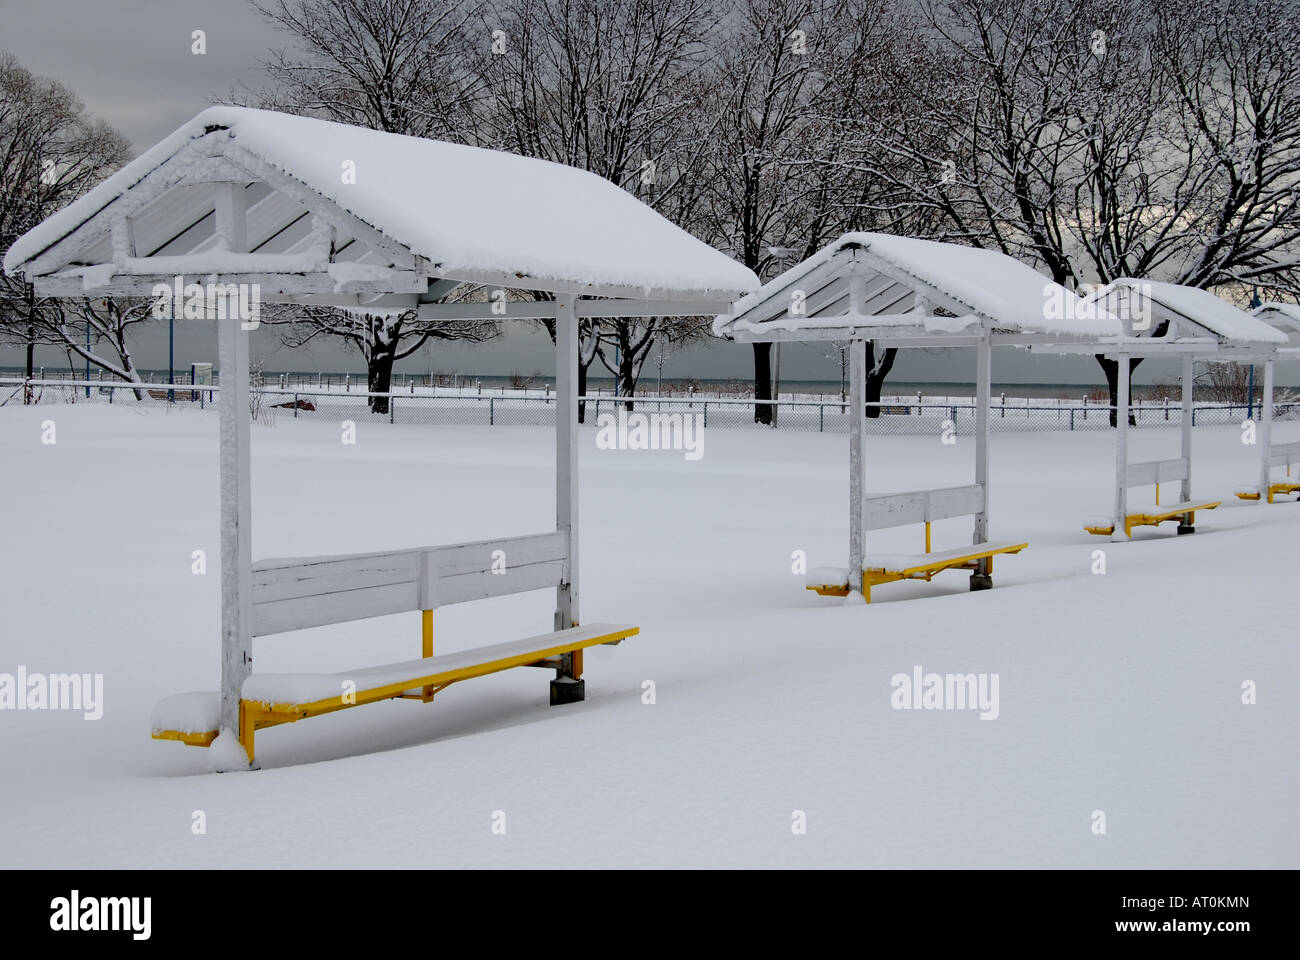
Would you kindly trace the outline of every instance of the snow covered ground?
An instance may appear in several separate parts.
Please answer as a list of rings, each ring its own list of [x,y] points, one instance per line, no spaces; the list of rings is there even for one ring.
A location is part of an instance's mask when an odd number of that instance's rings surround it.
[[[970,595],[964,573],[877,588],[872,606],[850,606],[803,591],[791,551],[806,550],[810,566],[845,562],[846,437],[709,428],[701,461],[670,452],[597,450],[594,428],[582,434],[582,613],[584,621],[636,622],[641,636],[586,655],[587,702],[549,708],[546,671],[518,670],[449,687],[433,705],[392,701],[262,732],[258,773],[207,775],[203,750],[149,740],[149,709],[165,694],[216,687],[218,672],[217,485],[215,412],[78,405],[0,410],[5,509],[0,572],[0,671],[103,673],[103,719],[52,711],[0,711],[0,866],[871,866],[1294,867],[1300,864],[1300,723],[1297,573],[1300,505],[1242,504],[1230,492],[1256,478],[1255,453],[1231,426],[1196,428],[1194,494],[1226,498],[1190,538],[1145,528],[1124,545],[1085,535],[1080,521],[1109,509],[1113,463],[1110,433],[1000,434],[992,445],[992,537],[1029,540],[1029,551],[996,562],[994,591]],[[552,432],[541,428],[360,425],[357,445],[342,445],[338,425],[284,418],[254,429],[254,558],[370,550],[543,531],[553,524]],[[256,641],[256,670],[334,670],[419,656],[418,614]],[[868,489],[890,491],[970,482],[973,443],[944,446],[937,437],[870,437]],[[547,631],[554,596],[544,592],[439,610],[436,646],[444,652]],[[999,674],[999,715],[891,708],[892,676],[924,671]],[[1176,456],[1175,433],[1135,431],[1132,460]],[[872,551],[921,550],[919,527],[875,534]],[[967,519],[935,525],[935,549],[964,542]],[[191,573],[193,550],[207,551],[208,574]],[[1256,682],[1258,703],[1242,705],[1242,682]],[[1284,423],[1275,439],[1300,440],[1300,425]],[[43,420],[54,420],[57,443],[41,444]],[[1106,550],[1107,574],[1092,574],[1096,549]],[[793,812],[806,813],[806,835],[791,832]],[[643,681],[655,681],[656,703],[642,703]],[[206,836],[190,830],[197,810],[206,814]],[[492,833],[494,811],[505,812],[506,834]]]

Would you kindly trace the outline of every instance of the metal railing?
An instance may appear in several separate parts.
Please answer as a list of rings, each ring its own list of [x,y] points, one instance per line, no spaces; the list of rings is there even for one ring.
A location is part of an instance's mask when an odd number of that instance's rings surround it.
[[[549,426],[555,423],[554,395],[501,395],[346,392],[253,385],[251,406],[262,416],[436,425]],[[633,397],[590,396],[582,399],[585,424],[598,425],[601,417],[619,412],[697,415],[705,426],[768,429],[768,425],[755,422],[754,409],[763,406],[776,407],[779,429],[821,432],[848,432],[850,419],[848,405],[836,399],[763,401],[712,397]],[[219,386],[0,378],[0,406],[23,403],[24,389],[34,403],[123,403],[207,408],[219,392]],[[924,435],[948,429],[957,434],[973,434],[976,422],[974,401],[966,398],[930,399],[892,398],[870,406],[866,429],[873,434]],[[1072,431],[1109,429],[1113,408],[1097,402],[1011,399],[993,398],[989,422],[993,431]],[[1192,425],[1238,424],[1259,415],[1260,403],[1201,403],[1193,405]],[[1181,404],[1162,401],[1136,401],[1129,410],[1136,427],[1180,426]],[[1300,401],[1274,403],[1276,419],[1300,419]]]

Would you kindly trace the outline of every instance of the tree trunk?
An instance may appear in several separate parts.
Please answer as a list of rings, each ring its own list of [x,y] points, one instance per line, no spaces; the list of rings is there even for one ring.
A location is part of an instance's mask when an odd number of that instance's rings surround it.
[[[879,364],[875,363],[874,344],[868,342],[866,346],[869,364],[865,382],[865,398],[867,405],[864,415],[868,418],[878,418],[880,414],[879,404],[881,397],[883,385],[894,364],[898,348],[887,348],[883,353]]]
[[[394,362],[394,353],[387,351],[374,351],[368,361],[368,390],[373,393],[388,393],[391,388],[392,373]],[[389,397],[369,397],[369,405],[372,413],[385,414],[389,412]]]
[[[1101,355],[1095,355],[1104,372],[1108,387],[1110,407],[1109,420],[1111,427],[1117,427],[1118,393],[1118,361],[1108,359]],[[1144,358],[1130,358],[1129,404],[1130,408],[1129,419],[1129,426],[1136,426],[1135,413],[1132,409],[1132,373]]]
[[[755,383],[754,387],[755,399],[760,401],[772,399],[772,376],[771,365],[772,343],[754,343]],[[772,405],[767,403],[756,403],[754,411],[755,423],[772,424]]]
[[[630,350],[625,349],[620,352],[618,377],[620,394],[624,397],[630,398],[634,395],[636,384],[635,358]],[[624,402],[624,408],[629,412],[633,410],[633,402],[629,399]]]
[[[25,376],[28,381],[33,380],[34,370],[34,360],[35,330],[34,325],[29,322],[27,329],[26,360],[26,371]],[[32,392],[30,388],[26,388],[24,395],[24,405],[32,403]]]

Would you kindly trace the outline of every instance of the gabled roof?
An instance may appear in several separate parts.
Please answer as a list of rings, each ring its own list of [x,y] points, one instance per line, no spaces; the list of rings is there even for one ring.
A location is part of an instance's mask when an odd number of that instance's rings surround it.
[[[1116,319],[1096,309],[1030,267],[1004,254],[960,245],[873,233],[848,233],[734,304],[732,312],[715,318],[714,334],[738,340],[817,339],[887,339],[892,336],[932,340],[939,346],[946,339],[968,338],[989,331],[1070,336],[1118,336],[1123,330]],[[865,282],[863,308],[856,313],[850,309],[852,277],[858,276]]]
[[[1121,277],[1094,292],[1089,299],[1121,317],[1129,334],[1150,337],[1164,321],[1170,321],[1170,330],[1162,339],[1171,341],[1210,336],[1226,346],[1282,344],[1288,342],[1285,335],[1259,318],[1233,305],[1204,289],[1166,282]]]
[[[373,271],[353,271],[352,279],[371,276],[403,250],[424,261],[423,270],[430,277],[580,293],[619,288],[699,299],[728,299],[758,288],[754,273],[685,232],[617,186],[593,174],[563,165],[501,152],[381,132],[316,119],[237,107],[213,107],[204,111],[88,193],[20,238],[5,255],[4,271],[32,277],[112,263],[114,250],[105,225],[120,212],[133,218],[135,255],[103,269],[101,274],[158,272],[136,261],[162,255],[180,258],[169,265],[193,273],[251,270],[255,263],[223,251],[213,236],[212,182],[243,172],[252,252],[290,258],[271,267],[292,272],[316,255],[306,203],[321,202],[355,218],[359,229],[348,239],[365,241],[355,257]],[[82,230],[99,233],[67,241]],[[58,263],[63,248],[76,255]]]
[[[1259,307],[1252,311],[1252,316],[1282,331],[1300,331],[1300,304],[1289,304],[1277,302],[1265,302]]]

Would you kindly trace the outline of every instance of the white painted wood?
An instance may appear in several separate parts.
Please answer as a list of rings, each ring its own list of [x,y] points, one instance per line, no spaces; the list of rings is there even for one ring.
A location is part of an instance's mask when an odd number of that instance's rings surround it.
[[[407,248],[314,190],[301,181],[285,173],[236,143],[228,143],[224,150],[225,156],[250,174],[250,179],[263,181],[274,189],[297,201],[317,216],[344,232],[359,239],[372,249],[383,252],[400,269],[417,269],[415,255]]]
[[[1294,442],[1283,444],[1274,444],[1269,447],[1268,454],[1270,466],[1283,466],[1300,463],[1300,442]]]
[[[862,500],[862,522],[865,530],[882,529],[954,517],[974,515],[985,505],[986,499],[983,488],[978,484],[907,492],[895,494],[866,497]]]
[[[186,146],[134,185],[128,193],[116,199],[24,265],[21,270],[29,280],[62,269],[111,231],[113,221],[131,216],[155,200],[170,188],[182,182],[197,161],[206,155],[197,140]]]
[[[979,491],[979,504],[975,513],[972,543],[988,542],[989,532],[988,503],[989,444],[991,388],[991,346],[986,339],[976,349],[976,422],[975,485]],[[979,573],[987,574],[989,565],[981,560]]]
[[[1274,372],[1274,361],[1270,358],[1265,361],[1262,410],[1256,443],[1262,445],[1260,488],[1261,496],[1266,497],[1271,480],[1271,467],[1270,458],[1273,412]]]
[[[213,185],[214,194],[215,232],[227,251],[237,253],[248,252],[247,212],[246,193],[243,183],[221,182]]]
[[[565,582],[566,537],[559,532],[399,551],[261,562],[253,569],[253,636],[401,613],[556,586]],[[504,573],[494,571],[497,550],[504,563]]]
[[[251,669],[252,605],[251,566],[251,522],[250,413],[248,399],[249,335],[236,320],[218,321],[218,342],[220,383],[219,402],[221,525],[221,630],[222,642],[221,727],[237,731],[240,690]]]
[[[1190,353],[1182,358],[1181,385],[1181,412],[1180,455],[1186,464],[1186,472],[1180,486],[1180,499],[1188,502],[1191,497],[1192,422],[1194,415],[1194,358]]]
[[[1113,540],[1121,541],[1127,539],[1124,522],[1127,515],[1127,448],[1129,405],[1130,373],[1129,355],[1120,353],[1116,358],[1118,371],[1117,384],[1117,408],[1115,454],[1115,491]]]
[[[112,257],[114,264],[125,265],[128,259],[137,256],[136,247],[134,225],[132,217],[122,216],[113,220],[111,224],[111,239]]]
[[[1125,486],[1132,487],[1184,480],[1190,477],[1190,462],[1182,457],[1166,460],[1135,463],[1127,463],[1125,474]]]
[[[557,603],[554,622],[556,630],[568,629],[579,622],[578,585],[578,497],[579,493],[577,416],[578,410],[578,375],[579,327],[575,309],[575,297],[569,293],[557,296],[556,341],[556,529],[566,537],[567,561],[564,580],[557,588]]]
[[[861,597],[862,583],[862,560],[865,548],[863,497],[865,461],[865,381],[866,373],[865,342],[855,339],[849,346],[850,371],[849,514],[849,599],[854,602]]]
[[[338,282],[326,273],[296,273],[274,272],[228,273],[219,275],[220,282],[228,284],[258,284],[263,302],[291,302],[310,296],[315,302],[365,306],[364,297],[391,294],[420,294],[428,287],[428,278],[409,272],[396,272],[381,280],[350,281],[343,292],[337,291]],[[81,277],[56,277],[36,278],[34,284],[38,296],[76,298],[88,295],[122,297],[149,297],[157,283],[172,284],[175,271],[135,275],[120,274],[88,291]]]

